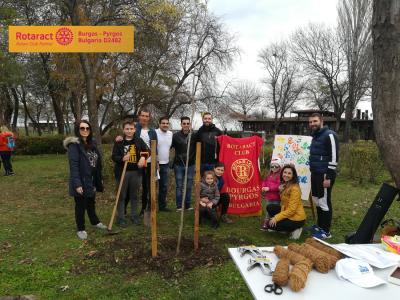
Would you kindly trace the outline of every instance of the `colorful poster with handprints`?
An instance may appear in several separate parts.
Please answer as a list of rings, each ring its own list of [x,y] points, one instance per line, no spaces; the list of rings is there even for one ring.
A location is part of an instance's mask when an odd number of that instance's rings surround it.
[[[309,154],[312,137],[308,136],[290,135],[275,135],[274,148],[272,157],[278,157],[282,159],[283,164],[294,164],[297,172],[302,193],[302,200],[308,200],[311,189],[311,175],[309,167]]]

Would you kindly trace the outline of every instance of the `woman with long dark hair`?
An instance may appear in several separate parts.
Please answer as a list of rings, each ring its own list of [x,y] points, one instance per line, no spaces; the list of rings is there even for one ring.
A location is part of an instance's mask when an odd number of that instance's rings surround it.
[[[95,200],[96,192],[103,192],[102,166],[101,155],[97,147],[96,143],[93,139],[92,128],[89,122],[85,120],[81,120],[75,124],[75,137],[69,137],[64,140],[64,146],[68,151],[68,156],[70,169],[69,188],[69,194],[75,199],[75,217],[77,228],[77,234],[79,238],[83,240],[87,239],[87,233],[85,230],[85,212],[86,210],[91,224],[100,229],[106,229],[107,227],[101,223],[96,213],[95,206]]]
[[[298,180],[297,171],[293,165],[285,165],[282,169],[280,177],[281,181],[280,189],[281,207],[273,206],[267,207],[268,213],[271,217],[268,223],[268,229],[273,230],[291,232],[291,239],[298,239],[302,232],[302,227],[304,226],[306,217],[301,198],[301,192]]]

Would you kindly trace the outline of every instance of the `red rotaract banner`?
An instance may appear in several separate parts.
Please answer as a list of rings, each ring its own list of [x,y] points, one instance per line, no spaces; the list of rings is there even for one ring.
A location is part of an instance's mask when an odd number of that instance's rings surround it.
[[[253,214],[258,213],[262,210],[261,201],[261,181],[258,163],[259,158],[263,141],[260,137],[256,136],[245,138],[233,138],[225,135],[217,137],[220,147],[219,160],[225,164],[225,171],[223,177],[225,183],[222,192],[227,192],[230,196],[230,201],[228,214]]]

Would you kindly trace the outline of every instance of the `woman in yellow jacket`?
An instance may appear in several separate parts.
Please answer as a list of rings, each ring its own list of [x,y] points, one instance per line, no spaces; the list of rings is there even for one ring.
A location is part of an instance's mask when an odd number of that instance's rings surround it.
[[[295,167],[292,165],[286,165],[282,168],[281,175],[281,184],[280,188],[281,206],[280,208],[272,207],[267,211],[271,217],[268,224],[268,229],[279,231],[291,232],[291,239],[297,239],[300,237],[305,221],[306,215],[302,204],[300,187],[298,183],[298,176]]]

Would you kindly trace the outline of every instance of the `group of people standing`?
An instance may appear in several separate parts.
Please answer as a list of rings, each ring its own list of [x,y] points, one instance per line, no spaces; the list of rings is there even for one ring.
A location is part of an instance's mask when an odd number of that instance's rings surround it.
[[[130,222],[137,225],[141,223],[141,217],[150,207],[150,196],[151,164],[156,163],[158,182],[158,208],[160,212],[168,212],[172,209],[167,207],[167,197],[169,173],[170,168],[174,170],[176,187],[176,211],[193,209],[191,199],[193,182],[195,171],[196,141],[201,143],[201,172],[203,176],[201,186],[201,198],[208,201],[212,204],[200,208],[201,217],[209,218],[213,227],[218,227],[220,220],[226,223],[233,223],[226,214],[229,204],[229,195],[225,193],[219,193],[223,186],[223,179],[224,165],[218,162],[219,147],[215,138],[223,133],[213,124],[211,113],[203,113],[203,124],[197,132],[192,134],[189,143],[189,135],[191,131],[191,121],[189,117],[185,116],[181,118],[181,130],[173,134],[169,129],[170,125],[168,117],[159,118],[157,129],[152,129],[150,125],[151,117],[150,111],[144,108],[138,112],[138,123],[132,119],[128,119],[123,122],[123,135],[116,137],[111,157],[114,162],[114,171],[116,182],[120,182],[123,168],[126,162],[126,172],[124,177],[117,210],[117,225],[124,227],[129,225],[125,218],[128,203],[131,202]],[[99,228],[106,228],[99,220],[95,211],[95,192],[103,190],[101,163],[101,155],[95,142],[92,137],[91,126],[86,120],[76,123],[75,136],[64,139],[64,145],[68,152],[70,171],[70,194],[75,200],[75,215],[79,238],[86,239],[85,222],[81,207],[87,210],[91,224]],[[152,140],[156,141],[157,149],[157,162],[152,158],[150,149]],[[183,192],[186,163],[188,162],[185,200],[183,198]],[[138,194],[141,186],[142,191],[141,198],[141,210],[138,212]],[[207,174],[213,174],[212,182],[207,182]],[[216,209],[221,206],[221,215],[217,218]],[[172,148],[173,159],[169,159]]]
[[[196,141],[201,143],[201,170],[202,178],[200,188],[200,221],[210,218],[212,227],[217,228],[220,222],[233,223],[227,215],[229,204],[229,193],[221,193],[224,182],[222,177],[225,170],[224,164],[218,161],[219,146],[215,138],[223,133],[215,126],[210,113],[203,113],[203,125],[189,138],[191,131],[191,120],[186,115],[180,119],[181,130],[173,134],[169,129],[170,123],[167,117],[159,118],[157,130],[150,128],[151,115],[149,110],[141,109],[138,115],[138,122],[128,119],[123,122],[123,135],[116,138],[111,157],[115,164],[114,168],[116,181],[120,182],[123,168],[126,163],[126,171],[118,205],[117,224],[125,228],[128,224],[125,218],[128,202],[131,202],[130,220],[134,224],[141,224],[141,215],[150,208],[150,196],[151,164],[155,162],[158,179],[158,208],[160,212],[170,212],[171,208],[167,206],[167,197],[169,173],[170,168],[174,170],[176,184],[175,203],[177,211],[193,209],[191,199],[195,170]],[[95,192],[104,190],[101,169],[101,155],[92,137],[91,126],[86,120],[76,124],[75,133],[76,137],[65,139],[64,144],[68,151],[70,170],[70,194],[75,200],[75,215],[79,238],[86,239],[84,212],[87,211],[91,224],[101,229],[107,228],[99,221],[95,211]],[[310,164],[312,184],[312,197],[317,207],[318,223],[306,229],[319,238],[329,238],[332,215],[331,192],[335,180],[338,154],[338,145],[336,133],[323,126],[323,119],[321,115],[315,114],[309,118],[309,124],[313,134],[313,140],[310,151]],[[291,165],[282,166],[280,159],[272,158],[270,172],[263,183],[262,190],[267,201],[266,217],[262,225],[262,230],[291,231],[291,237],[297,239],[301,234],[305,221],[305,214],[301,198],[301,192],[295,167]],[[151,140],[157,141],[157,160],[151,157]],[[138,209],[138,194],[141,186],[142,192],[140,213]],[[185,200],[183,193],[185,170],[187,175]],[[173,159],[169,159],[172,148]],[[217,215],[217,207],[220,212],[220,216]]]
[[[310,148],[310,156],[309,160],[311,175],[311,182],[312,198],[317,210],[317,223],[304,229],[311,232],[312,235],[320,239],[326,239],[332,236],[330,231],[332,220],[332,209],[331,192],[336,176],[336,169],[338,162],[339,143],[336,133],[328,128],[323,126],[323,118],[320,114],[316,113],[309,116],[309,126],[312,132],[312,142]],[[298,239],[302,232],[306,217],[301,197],[301,191],[298,180],[297,172],[294,165],[286,165],[282,166],[281,158],[272,158],[269,172],[262,184],[262,189],[266,202],[266,216],[261,226],[261,230],[268,231],[272,230],[290,232],[291,238]]]

